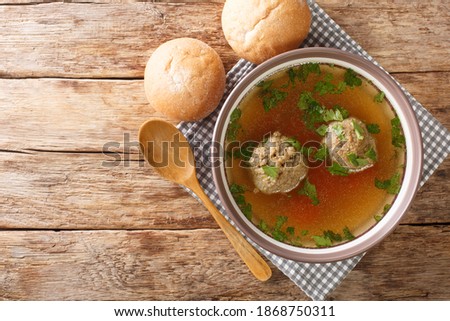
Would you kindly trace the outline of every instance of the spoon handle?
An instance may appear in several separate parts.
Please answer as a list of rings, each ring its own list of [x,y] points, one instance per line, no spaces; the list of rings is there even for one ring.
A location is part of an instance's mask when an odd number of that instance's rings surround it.
[[[220,212],[205,193],[197,181],[193,186],[188,186],[202,201],[204,205],[212,215],[218,224],[241,258],[256,278],[261,281],[266,281],[272,276],[272,272],[269,266],[251,244],[247,242],[243,236],[234,228]]]

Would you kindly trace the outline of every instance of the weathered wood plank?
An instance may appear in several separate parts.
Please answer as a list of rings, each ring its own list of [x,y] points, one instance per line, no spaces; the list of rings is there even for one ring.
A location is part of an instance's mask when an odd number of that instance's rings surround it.
[[[206,42],[219,52],[227,70],[237,61],[237,57],[231,50],[222,34],[220,20],[222,3],[200,3],[159,4],[153,3],[101,4],[87,4],[60,3],[20,6],[0,6],[0,77],[71,77],[104,78],[142,77],[146,61],[155,48],[163,42],[176,37],[194,37]],[[348,1],[340,5],[335,1],[319,1],[336,21],[390,72],[450,70],[450,62],[446,58],[450,52],[447,39],[449,11],[445,3],[435,2],[409,4],[393,2],[382,4]]]
[[[265,283],[259,282],[252,277],[219,230],[197,230],[193,231],[80,231],[76,232],[10,231],[0,231],[0,257],[0,299],[11,300],[159,300],[298,300],[307,298],[292,282],[275,269],[273,279]],[[431,300],[448,299],[450,295],[450,273],[448,267],[450,263],[450,231],[448,227],[401,227],[378,247],[369,252],[333,295],[331,299],[348,300],[381,300],[386,299]]]
[[[362,260],[343,282],[336,292],[329,299],[340,300],[450,300],[450,249],[447,244],[450,239],[450,226],[440,226],[430,227],[401,227],[374,249],[368,252]]]
[[[102,151],[104,143],[113,142],[120,142],[123,148],[124,134],[129,134],[129,140],[136,142],[139,126],[146,120],[152,116],[158,116],[149,106],[145,97],[143,81],[137,80],[130,81],[84,80],[25,79],[0,79],[0,145],[0,149],[34,148],[38,149]],[[27,136],[27,140],[22,139]]]
[[[130,141],[136,142],[138,128],[148,118],[160,116],[148,105],[141,80],[77,80],[55,79],[0,79],[0,149],[15,150],[34,149],[76,151],[102,151],[105,144],[109,142],[121,142],[119,150],[123,150],[125,135],[128,135]],[[450,92],[447,88],[450,81],[450,72],[438,72],[436,73],[411,73],[394,75],[416,98],[448,128],[450,127],[450,116],[448,112],[450,97]],[[136,152],[137,148],[130,151]]]
[[[202,205],[181,188],[158,177],[149,166],[137,161],[137,155],[124,155],[132,159],[128,162],[122,155],[122,161],[118,166],[110,167],[111,155],[75,153],[38,153],[28,154],[0,152],[0,228],[59,229],[181,229],[216,228],[216,224]],[[403,219],[402,224],[437,223],[450,223],[450,209],[448,176],[450,172],[450,160],[447,160],[418,194],[411,208]]]
[[[61,229],[125,229],[148,228],[169,229],[217,227],[210,215],[195,199],[177,185],[159,178],[149,166],[143,166],[145,162],[138,162],[136,156],[128,162],[124,157],[118,166],[111,167],[102,163],[111,161],[111,155],[93,154],[38,153],[32,154],[0,153],[0,228]]]
[[[2,246],[0,250],[0,299],[15,300],[29,299],[94,300],[185,300],[246,299],[251,300],[284,298],[306,299],[299,289],[280,272],[275,270],[272,278],[266,283],[259,282],[251,274],[223,235],[220,230],[196,230],[194,231],[142,231],[128,232],[124,231],[68,232],[0,232],[0,242]],[[281,286],[284,293],[279,292]]]

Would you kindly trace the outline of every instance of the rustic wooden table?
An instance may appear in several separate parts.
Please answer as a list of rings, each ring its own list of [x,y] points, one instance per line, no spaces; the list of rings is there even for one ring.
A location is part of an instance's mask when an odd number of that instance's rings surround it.
[[[307,298],[289,279],[276,269],[271,280],[265,283],[258,282],[250,274],[204,207],[178,186],[161,179],[140,159],[136,145],[137,130],[142,122],[157,115],[148,107],[143,90],[143,74],[146,61],[156,47],[169,39],[187,36],[201,39],[218,51],[228,71],[239,59],[227,44],[221,31],[220,18],[223,1],[187,1],[183,3],[130,3],[126,4],[84,3],[40,3],[24,0],[15,5],[8,0],[0,0],[0,298],[6,300],[205,300],[302,300]],[[317,0],[319,4],[357,41],[406,87],[436,117],[449,129],[450,75],[450,10],[448,1]],[[450,299],[450,216],[449,187],[450,163],[448,158],[420,191],[412,206],[396,231],[370,252],[329,298],[340,300],[413,300]],[[102,154],[105,144],[110,144],[110,154]],[[108,166],[115,157],[121,158],[116,166]]]

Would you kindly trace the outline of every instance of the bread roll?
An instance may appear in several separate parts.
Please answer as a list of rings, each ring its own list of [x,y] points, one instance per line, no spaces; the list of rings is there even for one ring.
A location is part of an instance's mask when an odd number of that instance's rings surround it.
[[[281,53],[298,48],[302,42],[308,35],[311,21],[311,13],[306,0],[226,0],[222,14],[222,26],[225,37],[232,48],[239,56],[256,64],[259,64],[268,59]]]
[[[144,83],[146,96],[151,106],[157,111],[163,114],[170,119],[178,121],[195,121],[203,118],[210,114],[217,106],[223,94],[225,86],[225,72],[222,61],[216,51],[201,41],[190,38],[180,38],[166,42],[155,50],[146,65]]]

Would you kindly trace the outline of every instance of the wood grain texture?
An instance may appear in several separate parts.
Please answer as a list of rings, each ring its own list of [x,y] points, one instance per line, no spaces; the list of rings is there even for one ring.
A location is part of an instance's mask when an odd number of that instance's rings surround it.
[[[307,298],[299,289],[275,268],[273,278],[266,282],[256,281],[230,246],[220,230],[209,230],[189,231],[77,231],[71,232],[13,231],[0,233],[0,256],[5,258],[0,261],[0,299],[93,300],[302,300]],[[330,299],[347,300],[372,299],[377,300],[397,300],[445,299],[450,296],[450,270],[438,268],[450,264],[450,232],[449,227],[429,227],[400,228],[378,247],[369,252]],[[430,246],[438,242],[441,246]]]
[[[220,17],[223,3],[201,3],[165,4],[152,3],[98,4],[56,3],[22,6],[0,6],[0,76],[11,77],[142,78],[145,64],[154,49],[167,40],[187,36],[201,39],[216,49],[223,60],[227,71],[237,60],[237,56],[230,50],[221,30]],[[342,3],[322,1],[319,2],[340,25],[390,72],[450,70],[449,54],[450,48],[447,44],[449,13],[448,4],[432,1],[426,2],[377,4],[373,2],[363,5],[352,2]]]

